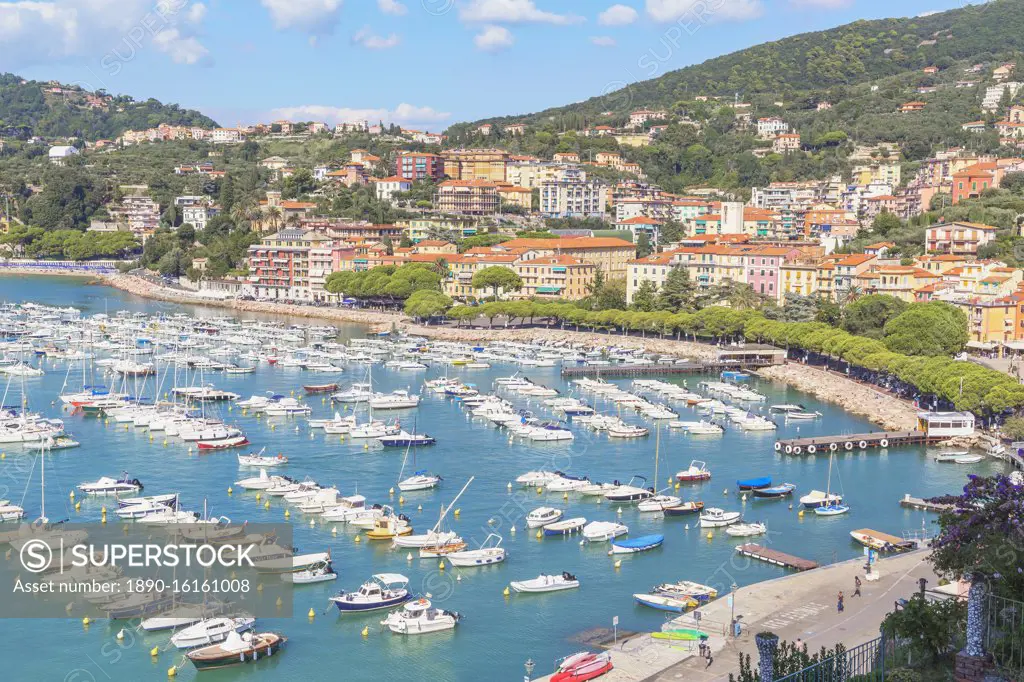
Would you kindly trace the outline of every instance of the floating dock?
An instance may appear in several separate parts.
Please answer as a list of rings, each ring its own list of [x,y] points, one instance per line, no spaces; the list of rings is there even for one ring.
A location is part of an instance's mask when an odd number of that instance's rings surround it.
[[[566,378],[595,376],[596,377],[635,377],[673,375],[711,374],[719,374],[724,371],[732,371],[750,369],[766,366],[771,363],[738,363],[734,362],[718,363],[708,363],[686,362],[687,363],[638,365],[625,363],[606,365],[583,365],[561,368],[561,376]]]
[[[953,505],[936,503],[925,500],[917,497],[912,497],[908,492],[898,503],[905,508],[928,511],[937,513],[948,510],[953,508]]]
[[[811,454],[879,448],[897,447],[910,445],[938,443],[949,438],[945,436],[930,436],[922,431],[902,431],[900,432],[878,432],[780,440],[775,443],[775,451],[794,455]]]
[[[802,572],[816,568],[820,565],[816,562],[791,555],[752,543],[738,545],[735,550],[743,556],[760,560],[777,566]]]

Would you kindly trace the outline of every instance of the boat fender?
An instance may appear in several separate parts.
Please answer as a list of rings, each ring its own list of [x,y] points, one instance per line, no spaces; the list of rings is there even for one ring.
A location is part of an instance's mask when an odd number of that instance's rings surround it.
[[[802,449],[800,446],[796,446],[794,447],[793,448],[793,454],[798,455],[802,454]]]
[[[786,447],[785,445],[785,450],[786,454],[791,454],[793,450],[792,446],[788,445]]]
[[[880,447],[885,448],[887,447],[889,443],[887,439],[882,439],[880,442]]]
[[[844,448],[848,451],[852,450],[854,446],[852,442],[846,442]]]
[[[815,454],[817,449],[815,445],[811,444],[813,445],[809,445],[807,449],[809,455],[810,454]]]
[[[776,442],[774,446],[775,451],[780,451],[782,448],[782,446],[780,442]]]
[[[867,445],[866,441],[862,440],[858,443],[859,450],[860,449],[866,449]]]
[[[833,452],[834,452],[838,449],[838,445],[835,443],[831,443],[829,446],[829,450]]]

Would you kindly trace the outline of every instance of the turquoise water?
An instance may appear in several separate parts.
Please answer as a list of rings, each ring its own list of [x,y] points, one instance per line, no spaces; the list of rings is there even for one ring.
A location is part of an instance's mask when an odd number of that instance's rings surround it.
[[[296,589],[293,618],[260,621],[260,627],[285,633],[290,639],[283,655],[258,665],[207,673],[202,680],[243,679],[310,680],[341,676],[350,680],[520,680],[528,657],[538,662],[535,675],[550,672],[554,660],[580,648],[570,639],[582,630],[610,626],[615,615],[622,630],[657,629],[664,614],[634,605],[631,595],[661,582],[688,579],[726,588],[780,576],[782,570],[735,557],[734,547],[742,542],[717,531],[711,541],[693,527],[695,519],[662,520],[625,508],[620,518],[633,535],[665,533],[662,549],[623,558],[617,571],[605,545],[581,547],[577,538],[535,538],[522,519],[534,506],[551,505],[591,520],[616,518],[614,506],[505,486],[519,474],[543,467],[589,475],[593,480],[627,480],[636,473],[653,480],[655,438],[614,442],[578,426],[573,444],[511,445],[505,433],[482,421],[472,420],[452,401],[428,392],[418,410],[396,413],[438,438],[438,446],[419,450],[418,466],[443,474],[445,482],[437,491],[406,494],[401,510],[411,517],[417,534],[434,525],[440,505],[449,501],[472,475],[477,477],[457,505],[462,512],[451,526],[473,545],[493,530],[502,533],[510,558],[499,566],[438,572],[436,560],[406,559],[407,550],[390,550],[390,543],[355,543],[353,532],[318,522],[314,528],[296,511],[291,518],[299,551],[331,550],[339,580]],[[798,517],[787,501],[740,501],[735,491],[735,479],[763,475],[798,485],[797,495],[826,485],[828,458],[790,458],[773,452],[775,438],[872,430],[868,422],[781,386],[758,381],[754,387],[770,396],[767,404],[798,402],[824,413],[823,419],[756,435],[728,429],[723,438],[693,438],[662,430],[659,484],[694,459],[706,460],[714,475],[709,483],[681,487],[679,495],[743,513],[748,520],[767,522],[774,548],[824,563],[858,557],[863,550],[849,538],[849,530],[868,527],[898,535],[934,520],[931,515],[903,510],[897,503],[904,493],[926,496],[959,490],[968,472],[988,473],[1001,467],[994,462],[967,467],[934,463],[920,447],[837,455],[832,484],[842,490],[853,512],[837,518]],[[206,500],[211,513],[254,522],[284,521],[284,506],[279,502],[266,511],[252,493],[226,493],[234,481],[254,474],[239,470],[234,452],[197,456],[177,439],[150,441],[146,431],[105,426],[102,420],[62,412],[53,402],[64,380],[66,365],[51,360],[44,377],[25,379],[31,407],[61,417],[83,447],[47,456],[47,513],[52,520],[99,521],[102,500],[82,499],[81,511],[74,510],[67,494],[77,483],[126,470],[146,484],[146,493],[181,492],[184,507],[198,511]],[[167,668],[182,659],[173,648],[151,659],[149,649],[166,644],[167,636],[130,634],[120,643],[114,637],[124,623],[95,622],[87,627],[72,619],[0,621],[0,655],[12,679],[116,680],[165,679]],[[399,503],[387,493],[398,479],[402,452],[369,450],[306,428],[301,420],[259,420],[223,406],[222,416],[243,428],[256,449],[285,453],[291,460],[284,473],[336,485],[344,494],[363,493],[370,502]],[[403,638],[378,628],[383,614],[341,617],[327,608],[327,598],[339,589],[353,589],[376,572],[400,572],[410,577],[413,590],[431,593],[436,604],[466,615],[456,632]],[[225,311],[150,302],[111,289],[64,278],[0,277],[0,300],[77,306],[90,313],[122,311],[187,311],[219,318]],[[263,365],[253,375],[215,376],[216,386],[247,396],[269,390],[300,395],[302,383],[323,383],[323,376]],[[11,446],[0,464],[0,485],[10,488],[4,495],[24,502],[29,519],[39,515],[39,482],[29,480],[30,456]],[[508,582],[565,570],[580,577],[582,589],[567,593],[502,596]],[[420,374],[374,371],[374,382],[383,390],[412,387],[446,372],[439,366]],[[488,391],[495,377],[511,375],[517,368],[498,365],[489,370],[447,369]],[[556,369],[531,369],[523,373],[538,382],[567,391]],[[313,417],[328,417],[331,407],[312,396]],[[177,679],[194,680],[196,671],[186,663]],[[361,380],[363,367],[352,367],[343,380]],[[361,334],[358,326],[341,327],[341,338]],[[695,418],[688,408],[679,407],[683,420]]]

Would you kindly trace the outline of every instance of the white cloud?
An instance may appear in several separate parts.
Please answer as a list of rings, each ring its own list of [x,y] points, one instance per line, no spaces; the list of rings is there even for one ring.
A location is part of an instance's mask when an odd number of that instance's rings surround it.
[[[715,2],[705,2],[705,0],[646,0],[645,6],[648,15],[655,21],[662,22],[683,21],[689,23],[707,23],[719,21],[745,21],[760,17],[764,11],[763,0],[719,0]]]
[[[207,11],[203,3],[189,5],[186,0],[158,3],[148,0],[20,0],[11,2],[0,1],[0,38],[4,68],[15,69],[67,60],[95,59],[109,75],[113,75],[147,49],[155,49],[170,56],[177,63],[194,64],[206,58],[209,53],[195,34]],[[80,83],[84,87],[103,87],[103,83]]]
[[[342,4],[342,0],[261,0],[261,3],[269,12],[275,27],[280,30],[289,29],[295,29],[312,33],[329,33],[335,27]]]
[[[361,121],[395,123],[402,125],[427,127],[431,124],[447,122],[452,118],[451,112],[438,111],[428,106],[418,106],[406,103],[401,103],[393,109],[381,108],[356,108],[321,105],[306,105],[273,109],[271,117],[298,121],[305,120],[318,120],[332,123]]]
[[[613,47],[617,45],[617,43],[615,39],[609,36],[594,36],[590,38],[590,42],[595,45],[601,47]]]
[[[198,2],[189,7],[186,17],[189,22],[195,24],[200,24],[205,17],[208,9],[204,3]]]
[[[373,34],[369,26],[365,26],[352,37],[353,42],[362,46],[368,49],[389,49],[397,46],[400,42],[400,38],[394,33],[392,33],[386,37]]]
[[[378,7],[381,13],[398,16],[405,15],[407,12],[407,7],[396,0],[377,0]]]
[[[598,19],[599,24],[607,26],[618,26],[631,24],[637,20],[638,16],[638,12],[632,7],[621,4],[615,4],[599,14]]]
[[[464,22],[481,23],[544,23],[558,25],[564,25],[582,22],[584,18],[573,15],[564,15],[541,10],[537,8],[534,0],[473,0],[460,9],[460,17]]]
[[[182,36],[177,28],[164,29],[153,37],[154,45],[162,52],[168,54],[175,63],[194,65],[204,60],[209,54],[209,50],[193,37]]]
[[[474,37],[474,43],[478,49],[490,52],[496,52],[511,47],[515,42],[512,33],[506,28],[494,25],[485,27],[482,31]]]

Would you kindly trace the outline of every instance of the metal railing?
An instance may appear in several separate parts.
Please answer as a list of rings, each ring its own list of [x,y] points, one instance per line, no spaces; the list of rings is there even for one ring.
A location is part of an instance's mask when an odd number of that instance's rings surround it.
[[[989,594],[986,611],[985,650],[991,653],[996,669],[1015,679],[1021,679],[1024,674],[1024,602]]]
[[[848,649],[837,655],[818,662],[794,672],[778,671],[774,682],[884,682],[887,668],[890,670],[898,665],[898,648],[894,639],[879,637],[856,647]]]

